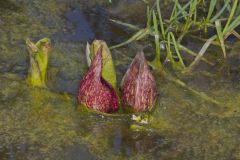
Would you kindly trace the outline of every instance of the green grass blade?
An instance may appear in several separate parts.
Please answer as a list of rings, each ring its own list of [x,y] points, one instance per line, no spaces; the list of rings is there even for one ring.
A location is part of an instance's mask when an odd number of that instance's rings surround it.
[[[155,42],[156,50],[156,57],[159,61],[160,59],[160,47],[159,34],[158,25],[156,15],[154,10],[153,13],[153,17],[154,31]]]
[[[230,13],[231,10],[231,7],[230,2],[227,1],[227,0],[223,0],[225,1],[223,2],[227,4],[227,9]]]
[[[179,63],[183,69],[184,67],[185,69],[185,65],[182,58],[181,54],[180,54],[178,45],[174,36],[172,32],[170,32],[171,37],[173,41],[175,50],[179,59]]]
[[[151,7],[147,6],[147,28],[150,28],[152,24],[152,21],[150,8]]]
[[[213,36],[206,41],[206,42],[201,49],[198,54],[195,58],[193,62],[185,69],[184,73],[187,73],[192,71],[192,70],[199,62],[210,45],[217,37],[215,34],[214,36]]]
[[[109,19],[109,21],[113,22],[120,25],[127,27],[133,30],[140,30],[140,28],[134,25],[120,21],[119,20]]]
[[[188,14],[186,11],[187,7],[189,7],[191,5],[192,1],[192,0],[189,1],[189,2],[182,7],[179,3],[180,2],[176,1],[176,5],[178,10],[179,10],[175,16],[176,16],[174,19],[178,16],[180,15],[178,14],[182,14],[184,16],[185,20],[188,18],[186,18]]]
[[[172,32],[169,32],[168,35],[168,45],[167,50],[168,54],[167,56],[171,63],[174,69],[175,68],[177,70],[183,70],[185,67],[185,65],[181,56],[181,54],[180,54],[178,45]],[[178,61],[175,61],[172,54],[171,47],[171,40],[172,42],[177,55]]]
[[[216,6],[216,4],[217,0],[211,0],[209,8],[208,13],[206,20],[207,24],[208,23],[211,17]]]
[[[180,44],[178,44],[179,48],[179,49],[184,51],[190,55],[194,56],[195,58],[198,54],[197,53],[184,46]],[[201,60],[208,64],[212,66],[214,65],[214,63],[210,61],[203,57],[201,57]]]
[[[215,23],[216,28],[219,41],[220,41],[222,51],[223,51],[224,58],[226,58],[226,51],[224,43],[224,36],[222,31],[222,27],[220,22],[218,19]]]
[[[172,55],[171,46],[171,39],[170,34],[168,34],[167,45],[167,57],[173,65],[175,61],[174,60]]]
[[[176,13],[177,9],[177,6],[178,0],[175,0],[174,2],[174,6],[172,11],[171,14],[169,21],[170,21],[171,23],[172,19]]]
[[[182,7],[181,6],[178,2],[179,1],[175,1],[177,4],[177,8],[179,9],[177,13],[176,11],[176,13],[172,18],[171,23],[173,20],[174,22],[176,18],[181,14],[183,15],[186,20],[186,16],[184,15],[188,15],[185,10],[188,8],[186,7],[189,7],[192,1],[190,1]]]
[[[157,0],[157,11],[160,25],[160,27],[163,39],[166,39],[165,31],[162,18],[160,7],[160,0]]]
[[[209,7],[207,16],[205,20],[204,27],[206,33],[207,30],[207,24],[209,23],[210,19],[212,16],[214,10],[216,6],[217,0],[211,0],[210,5]]]
[[[239,15],[240,13],[240,6],[239,4],[236,10],[236,15]]]
[[[228,18],[228,20],[224,28],[223,32],[227,32],[226,31],[232,20],[233,19],[236,8],[237,8],[238,0],[234,0],[233,6],[231,10],[230,14]]]
[[[138,39],[139,40],[138,38],[141,36],[143,35],[141,34],[145,34],[146,36],[145,32],[149,32],[150,31],[146,28],[140,30],[136,33],[130,38],[126,41],[122,43],[115,45],[109,48],[111,49],[118,48],[128,44]]]
[[[216,19],[218,19],[223,13],[227,7],[229,2],[231,1],[229,0],[228,0],[217,14],[212,18],[211,17],[210,23],[212,23],[216,21]]]
[[[233,31],[236,27],[240,25],[240,16],[239,16],[228,26],[229,27],[225,29],[227,30],[223,31],[223,33],[224,35],[229,32]]]

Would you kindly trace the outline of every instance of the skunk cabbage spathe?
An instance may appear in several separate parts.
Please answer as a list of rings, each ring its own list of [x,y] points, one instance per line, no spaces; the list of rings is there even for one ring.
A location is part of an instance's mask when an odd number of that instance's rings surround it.
[[[115,90],[117,90],[117,86],[116,73],[115,68],[112,57],[111,53],[105,41],[101,40],[94,40],[90,46],[87,42],[86,52],[86,56],[88,64],[89,67],[91,64],[91,60],[92,62],[98,52],[99,48],[102,47],[102,78],[108,82]]]
[[[117,111],[118,107],[118,99],[115,91],[113,87],[102,77],[103,61],[103,46],[101,46],[98,50],[96,55],[92,62],[90,67],[88,71],[82,80],[81,79],[78,95],[78,99],[80,103],[81,103],[87,107],[94,110],[107,113]]]
[[[154,78],[149,69],[143,52],[142,51],[136,55],[131,64],[129,68],[123,78],[121,84],[121,92],[122,104],[131,107],[133,111],[137,112],[141,112],[150,110],[153,106],[156,100],[157,94],[156,84],[155,83]]]
[[[48,64],[48,60],[50,48],[50,41],[48,38],[44,38],[40,40],[35,44],[28,39],[26,41],[27,49],[28,47],[30,61],[27,79],[27,81],[30,85],[40,87],[46,87],[46,73]]]

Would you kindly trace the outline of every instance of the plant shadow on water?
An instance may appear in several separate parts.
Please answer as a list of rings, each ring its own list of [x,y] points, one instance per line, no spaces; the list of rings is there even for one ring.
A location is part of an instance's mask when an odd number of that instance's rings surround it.
[[[68,42],[71,41],[80,41],[84,42],[93,40],[94,36],[94,34],[90,27],[89,23],[88,22],[81,11],[80,8],[74,8],[74,9],[69,11],[65,13],[65,17],[67,18],[68,22],[73,24],[75,28],[75,29],[72,35],[66,34],[60,38]]]
[[[120,43],[129,37],[128,31],[109,23],[107,11],[100,7],[109,5],[103,2],[91,3],[83,0],[75,1],[58,1],[52,0],[42,3],[36,0],[32,1],[11,1],[0,2],[0,93],[0,159],[6,160],[15,159],[19,160],[24,159],[75,159],[177,159],[240,159],[239,134],[240,130],[239,85],[237,81],[239,74],[237,65],[229,69],[231,75],[227,74],[229,70],[223,67],[215,68],[199,64],[211,71],[216,71],[216,75],[203,72],[199,72],[189,77],[183,77],[186,83],[219,99],[223,102],[223,106],[217,106],[200,99],[188,91],[161,78],[158,73],[154,73],[160,95],[154,111],[150,116],[149,123],[145,125],[132,120],[129,115],[119,116],[103,116],[92,113],[81,112],[76,109],[77,105],[76,95],[80,80],[87,70],[87,66],[85,58],[85,42],[97,38],[106,40],[110,45]],[[48,69],[48,83],[50,90],[29,87],[24,80],[27,70],[27,52],[24,42],[26,38],[30,37],[36,40],[44,36],[50,37],[53,41],[53,46]],[[137,50],[141,49],[142,45],[136,43],[122,49],[111,51],[116,67],[119,83]],[[231,53],[233,60],[229,60],[229,64],[238,63],[237,59],[239,49],[235,46]],[[188,46],[198,48],[198,41],[189,40]],[[210,59],[220,52],[213,48],[210,55]],[[146,51],[146,57],[151,57],[150,51]]]

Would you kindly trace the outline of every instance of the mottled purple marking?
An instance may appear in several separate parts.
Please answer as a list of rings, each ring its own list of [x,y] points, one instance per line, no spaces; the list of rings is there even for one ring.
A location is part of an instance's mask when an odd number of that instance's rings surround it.
[[[121,92],[122,98],[122,103],[125,105],[131,106],[135,112],[141,112],[149,110],[152,108],[156,100],[157,92],[155,81],[149,69],[143,52],[141,52],[136,55],[131,64],[129,68],[123,78],[121,84],[121,88],[122,94]]]
[[[95,58],[94,59],[88,71],[82,80],[81,80],[78,94],[78,98],[79,102],[91,109],[97,110],[97,111],[109,113],[110,112],[114,112],[118,110],[118,103],[117,96],[113,88],[108,82],[103,79],[101,75],[102,73],[102,53],[103,47],[100,47]]]

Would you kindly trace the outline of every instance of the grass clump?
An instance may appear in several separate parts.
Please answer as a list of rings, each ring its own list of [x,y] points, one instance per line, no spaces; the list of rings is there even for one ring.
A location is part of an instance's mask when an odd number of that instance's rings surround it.
[[[144,38],[148,36],[154,37],[155,45],[156,46],[155,53],[155,58],[151,63],[154,69],[162,69],[162,61],[170,60],[173,67],[178,70],[182,71],[182,73],[187,73],[191,72],[198,63],[201,60],[211,65],[215,64],[213,63],[203,57],[206,51],[211,44],[216,44],[220,46],[223,52],[224,58],[228,57],[227,56],[226,49],[224,41],[229,35],[233,34],[239,38],[239,34],[234,30],[239,26],[240,22],[240,15],[238,14],[240,9],[240,3],[236,0],[232,1],[228,0],[222,2],[224,3],[220,5],[220,1],[212,0],[208,2],[200,0],[191,0],[186,3],[182,3],[177,0],[173,0],[168,3],[171,3],[173,7],[171,13],[169,17],[164,17],[161,12],[161,5],[160,0],[156,0],[152,7],[148,6],[147,13],[147,21],[146,28],[140,29],[136,26],[118,21],[118,24],[124,25],[138,31],[132,37],[124,42],[111,47],[112,49],[124,46],[134,41],[137,41]],[[201,49],[198,53],[187,48],[181,43],[186,35],[195,35],[196,32],[203,31],[207,33],[210,29],[216,30],[216,34],[208,38],[203,45]],[[188,63],[189,65],[184,64],[184,59],[181,53],[183,51],[195,57],[193,61]],[[161,49],[160,45],[164,45],[167,49],[167,53],[161,53]],[[206,13],[200,13],[202,7],[206,7],[209,6]],[[164,57],[163,60],[159,58]],[[221,26],[224,24],[224,27]],[[219,8],[218,6],[222,6]]]
[[[164,62],[169,61],[173,69],[183,74],[190,74],[201,60],[209,65],[214,65],[215,63],[205,58],[204,55],[209,47],[212,45],[216,45],[222,48],[223,57],[227,59],[227,52],[225,44],[225,41],[228,36],[232,34],[239,38],[240,36],[235,30],[240,24],[240,5],[238,0],[230,0],[222,1],[213,0],[209,1],[197,0],[191,0],[185,3],[182,3],[178,0],[173,0],[167,3],[172,4],[172,9],[168,17],[164,16],[161,11],[161,5],[160,0],[156,0],[153,5],[147,7],[147,23],[145,28],[139,28],[133,25],[118,21],[117,23],[137,31],[134,35],[126,41],[111,47],[112,49],[124,46],[134,41],[138,41],[147,37],[152,37],[155,44],[155,59],[149,63],[153,69],[161,71],[167,79],[176,83],[186,89],[190,90],[195,94],[206,100],[219,105],[219,102],[212,98],[189,87],[183,82],[167,73],[164,67]],[[202,40],[204,39],[198,37],[197,33],[202,32],[208,35],[209,30],[216,30],[215,34],[208,37],[205,41],[199,52],[193,51],[182,44],[182,40],[187,36],[194,36]],[[186,63],[186,61],[183,56],[183,51],[193,57],[193,60]],[[203,8],[207,8],[207,13],[204,13]]]

